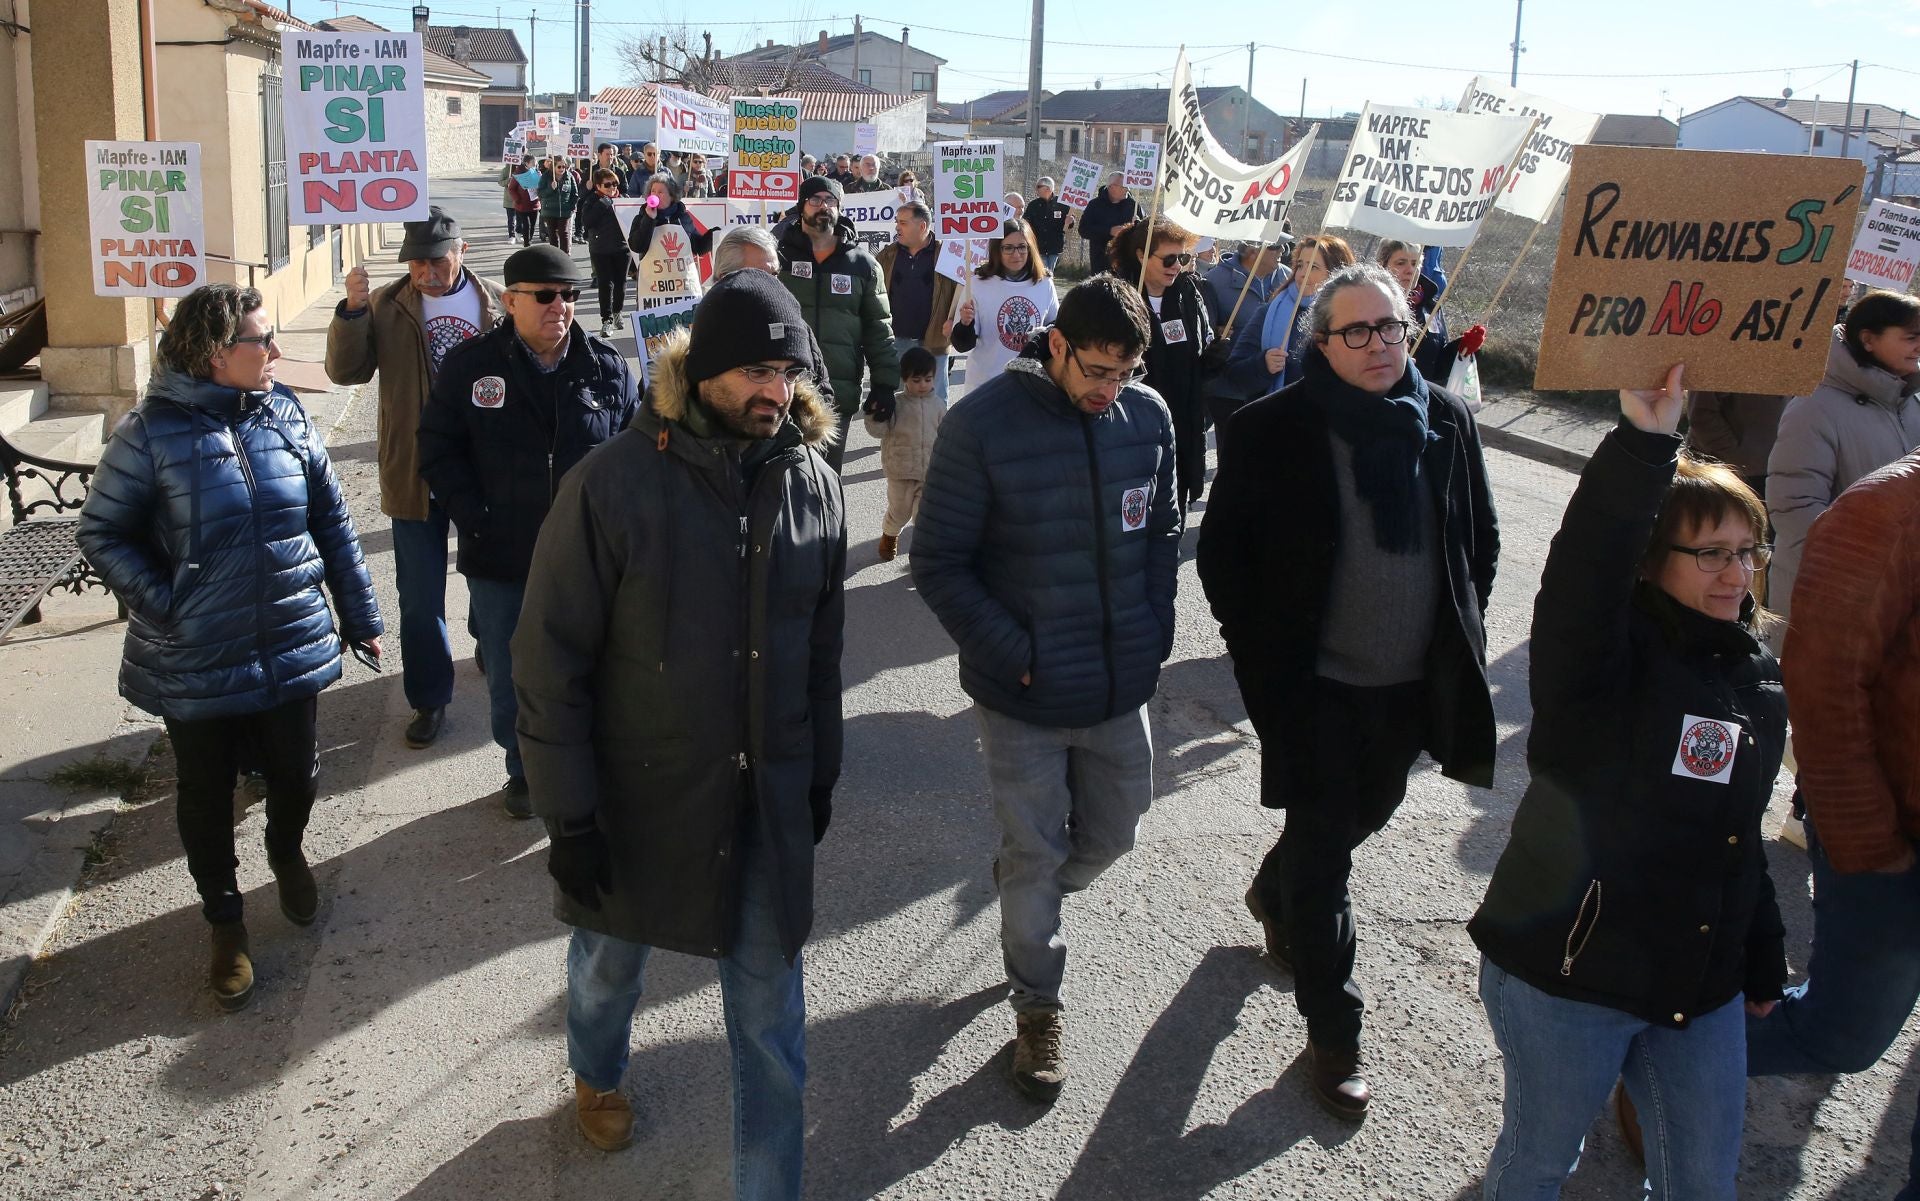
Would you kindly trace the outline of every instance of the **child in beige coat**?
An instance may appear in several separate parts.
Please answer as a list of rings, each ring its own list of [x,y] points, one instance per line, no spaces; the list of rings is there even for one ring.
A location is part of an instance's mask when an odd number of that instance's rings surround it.
[[[945,407],[935,393],[936,363],[932,354],[923,347],[915,346],[903,351],[900,362],[902,390],[892,406],[878,410],[871,401],[865,409],[865,424],[869,433],[881,440],[881,460],[887,483],[887,503],[877,555],[883,563],[896,557],[900,531],[911,522],[920,501],[936,435]]]

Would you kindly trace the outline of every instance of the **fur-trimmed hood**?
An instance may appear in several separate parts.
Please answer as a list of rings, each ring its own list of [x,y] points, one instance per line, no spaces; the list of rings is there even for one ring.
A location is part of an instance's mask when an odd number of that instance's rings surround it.
[[[647,402],[661,420],[685,426],[693,391],[684,375],[691,334],[684,328],[671,333],[661,353],[652,363]],[[811,379],[803,377],[796,385],[787,420],[798,429],[804,443],[823,451],[837,439],[839,432],[838,418]]]

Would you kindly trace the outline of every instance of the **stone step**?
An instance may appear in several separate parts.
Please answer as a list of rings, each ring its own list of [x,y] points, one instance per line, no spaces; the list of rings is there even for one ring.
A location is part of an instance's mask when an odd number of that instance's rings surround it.
[[[98,460],[103,444],[103,415],[96,412],[72,412],[55,410],[38,416],[8,434],[8,441],[24,452],[46,458],[79,463],[91,463]]]
[[[10,435],[47,411],[48,405],[48,387],[43,381],[31,381],[0,387],[0,435]]]

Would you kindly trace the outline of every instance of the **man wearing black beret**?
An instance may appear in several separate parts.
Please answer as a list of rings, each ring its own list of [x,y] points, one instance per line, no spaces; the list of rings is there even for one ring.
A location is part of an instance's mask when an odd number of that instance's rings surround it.
[[[538,533],[564,475],[589,452],[627,426],[638,406],[640,386],[617,347],[587,333],[575,320],[576,303],[585,280],[572,258],[552,245],[517,250],[504,263],[503,304],[509,319],[447,354],[420,422],[420,472],[458,531],[457,569],[466,577],[476,632],[487,670],[493,738],[504,752],[508,780],[501,797],[508,814],[519,819],[532,816],[516,731],[511,645]]]
[[[566,478],[538,540],[514,646],[520,733],[534,809],[547,825],[558,918],[573,927],[568,954],[567,1029],[578,1125],[589,1142],[611,1152],[632,1141],[633,1111],[620,1091],[645,961],[654,947],[716,959],[734,1063],[736,1197],[800,1197],[805,1061],[801,950],[813,922],[813,849],[826,831],[841,760],[841,662],[846,536],[840,480],[823,457],[837,422],[808,379],[809,335],[795,301],[771,274],[743,268],[720,278],[701,299],[690,331],[675,331],[654,363],[649,403],[626,430]]]

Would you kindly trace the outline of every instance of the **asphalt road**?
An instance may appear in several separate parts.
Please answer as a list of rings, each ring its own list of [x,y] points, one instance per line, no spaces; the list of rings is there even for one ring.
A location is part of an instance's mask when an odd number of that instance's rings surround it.
[[[1179,638],[1152,706],[1157,794],[1136,850],[1067,907],[1069,1086],[1051,1110],[1024,1101],[1007,1081],[1013,1022],[1004,1004],[989,860],[995,837],[973,717],[957,685],[951,644],[913,590],[905,562],[874,559],[884,488],[875,445],[856,429],[846,468],[852,541],[846,653],[846,768],[819,866],[819,916],[806,959],[809,1009],[808,1196],[823,1199],[1477,1198],[1478,1174],[1498,1127],[1500,1065],[1475,993],[1476,953],[1464,933],[1523,787],[1528,618],[1545,551],[1575,479],[1564,470],[1490,451],[1505,549],[1488,624],[1502,744],[1497,788],[1466,790],[1422,762],[1396,821],[1355,856],[1374,1114],[1357,1129],[1325,1115],[1306,1095],[1302,1031],[1287,977],[1263,961],[1240,895],[1282,820],[1257,806],[1257,749],[1189,560],[1181,569]],[[357,668],[321,698],[322,798],[308,839],[325,898],[315,926],[295,929],[276,912],[254,805],[239,828],[259,987],[251,1009],[221,1016],[203,986],[206,936],[174,832],[168,787],[123,812],[48,956],[35,966],[0,1047],[0,1198],[722,1198],[729,1194],[727,1055],[712,964],[669,954],[654,958],[626,1085],[640,1117],[637,1145],[612,1157],[590,1149],[574,1130],[562,1026],[564,929],[551,918],[541,828],[505,818],[493,794],[503,777],[466,638],[455,638],[463,663],[446,733],[431,751],[405,750],[399,679]],[[1885,1198],[1903,1181],[1917,1090],[1906,1036],[1879,1067],[1857,1077],[1753,1084],[1741,1195],[1751,1198]],[[353,398],[331,439],[387,614],[395,614],[389,524],[377,511],[372,392]],[[1568,1198],[1638,1196],[1634,1172],[1609,1122],[1597,1121]],[[507,247],[492,185],[467,181],[443,189],[475,243],[472,264],[494,274]],[[1803,854],[1783,844],[1770,848],[1798,961],[1809,919]],[[464,588],[452,576],[448,611],[464,613]]]

